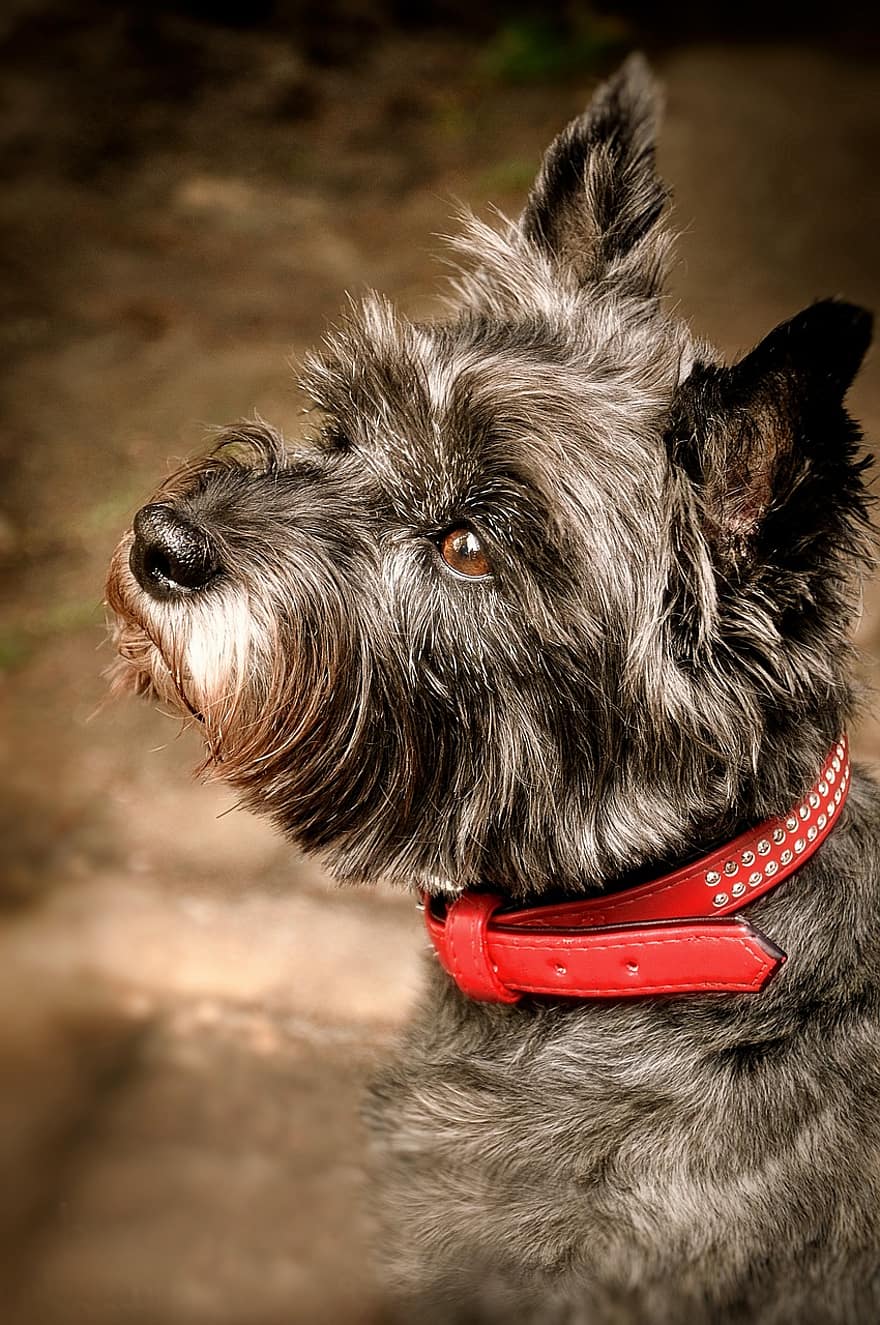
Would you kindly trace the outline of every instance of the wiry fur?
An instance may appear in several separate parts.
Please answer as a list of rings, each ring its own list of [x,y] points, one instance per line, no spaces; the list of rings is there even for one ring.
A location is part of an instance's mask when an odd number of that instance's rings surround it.
[[[520,221],[491,229],[472,219],[460,244],[472,260],[456,280],[456,311],[447,323],[412,325],[376,296],[354,309],[304,371],[323,421],[309,446],[289,448],[261,422],[229,432],[213,455],[178,474],[155,496],[205,537],[222,572],[201,590],[157,601],[128,570],[131,536],[119,546],[109,580],[123,685],[153,689],[203,722],[209,766],[344,879],[390,878],[437,893],[486,886],[520,900],[622,887],[794,804],[854,709],[848,640],[865,552],[866,502],[857,433],[841,402],[869,341],[869,316],[845,303],[818,303],[773,332],[751,355],[729,368],[661,304],[664,190],[652,166],[656,93],[643,63],[634,58],[550,148]],[[572,1006],[531,1000],[511,1008],[471,1004],[436,969],[405,1044],[372,1096],[384,1236],[410,1321],[871,1323],[880,1316],[880,1077],[878,1051],[880,805],[874,786],[858,776],[840,825],[812,862],[749,912],[790,958],[764,993]],[[469,581],[450,572],[437,551],[444,532],[464,523],[476,531],[493,563],[490,578]]]

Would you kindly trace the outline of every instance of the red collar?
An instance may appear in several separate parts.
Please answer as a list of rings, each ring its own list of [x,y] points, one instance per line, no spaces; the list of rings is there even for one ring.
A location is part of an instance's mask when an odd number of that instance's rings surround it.
[[[619,893],[584,900],[507,910],[502,897],[487,893],[466,893],[448,904],[444,917],[435,913],[436,899],[424,898],[426,927],[443,967],[464,993],[479,1001],[515,1003],[525,994],[586,999],[711,991],[758,991],[785,960],[785,954],[744,919],[723,920],[790,877],[818,848],[837,822],[849,788],[850,774],[847,741],[843,736],[831,751],[815,784],[787,816],[762,823],[708,856],[653,881]]]

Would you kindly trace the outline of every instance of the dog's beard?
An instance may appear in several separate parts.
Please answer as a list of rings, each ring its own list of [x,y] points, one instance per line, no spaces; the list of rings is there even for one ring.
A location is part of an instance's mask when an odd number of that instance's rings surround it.
[[[262,594],[250,593],[245,582],[229,580],[178,600],[158,601],[140,588],[129,567],[130,534],[118,547],[111,563],[106,595],[112,616],[111,633],[118,656],[109,673],[113,692],[153,695],[188,720],[197,721],[205,743],[205,758],[199,770],[245,790],[256,802],[279,797],[302,774],[304,796],[310,783],[323,786],[357,746],[367,712],[366,693],[369,670],[362,658],[352,667],[352,652],[341,645],[341,604],[317,617],[286,598],[280,578],[263,573]]]
[[[245,588],[233,585],[216,586],[205,597],[165,603],[152,599],[136,582],[128,566],[131,536],[121,542],[113,557],[107,584],[107,603],[112,613],[111,634],[117,657],[109,671],[112,692],[150,695],[201,724],[208,748],[206,763],[218,762],[241,742],[242,729],[253,723],[258,709],[250,692],[249,679],[261,674],[267,650],[259,644],[265,633],[254,619]]]

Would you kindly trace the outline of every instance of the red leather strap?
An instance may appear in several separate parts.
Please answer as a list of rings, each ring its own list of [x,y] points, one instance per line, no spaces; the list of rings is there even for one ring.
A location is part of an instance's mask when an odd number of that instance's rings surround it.
[[[482,944],[473,948],[464,963],[445,940],[446,925],[426,910],[428,927],[442,964],[462,991],[478,1001],[515,1003],[524,994],[583,998],[631,996],[696,991],[749,992],[759,989],[785,959],[785,955],[745,921],[687,922],[618,927],[574,933],[536,933],[505,928],[501,923],[484,927]]]
[[[486,892],[462,895],[458,904],[449,909],[443,929],[443,948],[441,960],[462,991],[477,1000],[500,1002],[517,1002],[520,994],[509,989],[498,973],[498,953],[490,950],[488,928],[489,919],[501,904],[502,899]]]
[[[818,847],[835,825],[847,794],[850,776],[846,741],[843,737],[830,753],[817,782],[787,817],[765,822],[714,853],[657,880],[608,897],[508,911],[500,897],[485,893],[466,893],[449,904],[444,918],[433,912],[431,899],[425,899],[425,923],[441,963],[463,992],[478,1000],[511,1003],[525,994],[592,998],[706,991],[746,992],[760,989],[785,959],[785,954],[745,921],[723,919],[790,876]]]

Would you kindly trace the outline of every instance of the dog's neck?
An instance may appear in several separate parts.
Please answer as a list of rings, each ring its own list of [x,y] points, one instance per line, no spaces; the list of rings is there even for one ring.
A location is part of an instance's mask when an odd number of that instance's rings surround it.
[[[536,880],[534,887],[517,893],[514,900],[523,906],[620,893],[682,868],[719,849],[770,819],[785,817],[807,788],[814,782],[840,732],[846,729],[845,721],[836,729],[799,730],[796,737],[787,729],[766,736],[753,767],[724,806],[697,817],[669,851],[645,852],[635,863],[594,877],[558,878],[552,881]],[[504,881],[485,881],[490,890],[505,892]],[[670,803],[669,822],[675,821],[677,807]]]
[[[830,749],[814,781],[781,816],[768,819],[692,863],[640,885],[587,900],[511,909],[500,895],[489,891],[464,893],[439,912],[427,895],[424,900],[427,930],[441,963],[463,993],[481,1002],[516,1003],[525,995],[586,999],[714,992],[758,992],[786,959],[786,954],[738,913],[798,871],[836,829],[851,779],[846,740],[843,736]]]

